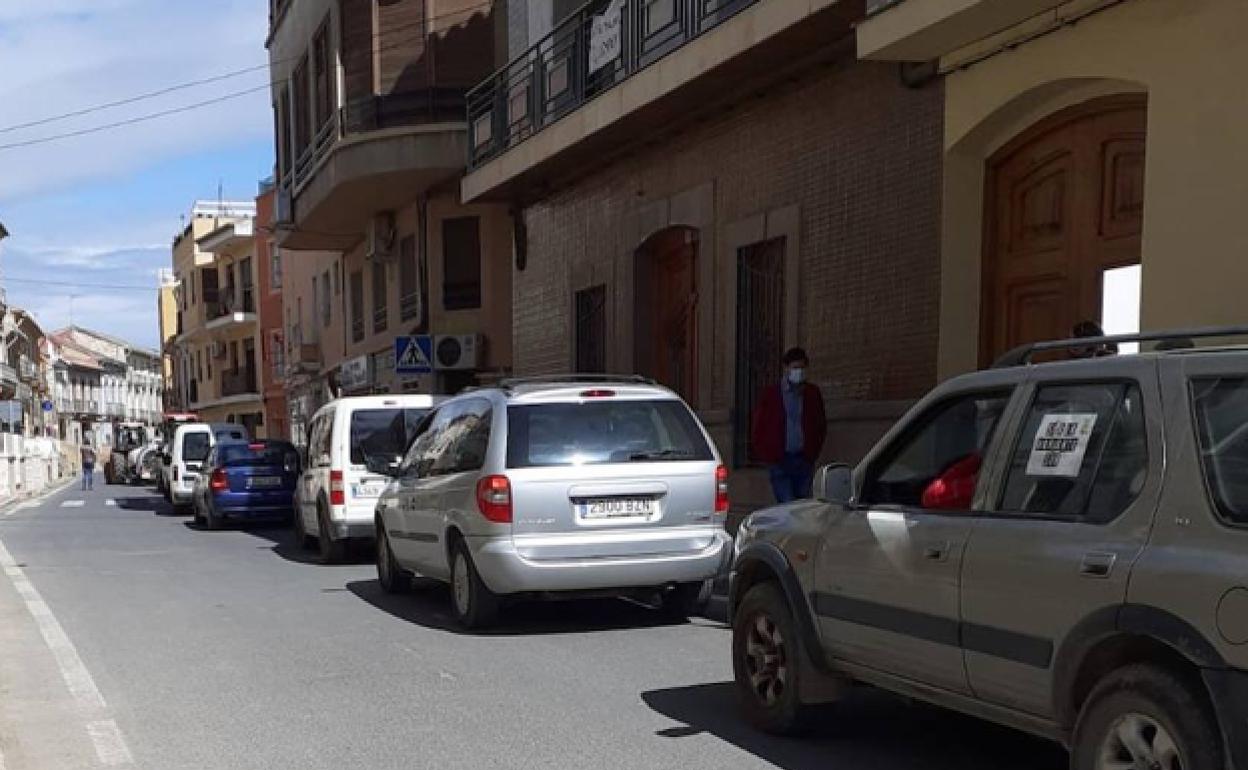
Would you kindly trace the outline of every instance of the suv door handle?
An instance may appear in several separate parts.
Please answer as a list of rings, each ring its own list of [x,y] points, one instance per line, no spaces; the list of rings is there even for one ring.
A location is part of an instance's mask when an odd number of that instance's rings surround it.
[[[1080,567],[1080,575],[1096,578],[1108,578],[1112,572],[1117,557],[1114,553],[1093,552],[1084,555]]]
[[[941,562],[946,561],[949,555],[951,549],[951,545],[947,540],[942,542],[930,543],[925,546],[923,553],[925,559]]]

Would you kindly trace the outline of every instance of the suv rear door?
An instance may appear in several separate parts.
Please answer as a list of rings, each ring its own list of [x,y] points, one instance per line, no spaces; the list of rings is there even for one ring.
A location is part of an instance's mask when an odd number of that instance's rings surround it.
[[[1058,650],[1078,623],[1098,615],[1112,615],[1124,603],[1131,568],[1146,543],[1161,486],[1163,452],[1160,404],[1155,362],[1125,356],[1120,359],[1097,359],[1097,380],[1073,379],[1059,367],[1036,370],[1035,381],[1024,394],[1028,405],[1004,450],[1003,470],[989,508],[971,536],[962,576],[962,641],[970,684],[978,698],[1041,716],[1052,715],[1054,671]]]
[[[717,459],[698,420],[681,400],[652,393],[618,397],[610,390],[592,389],[570,398],[508,405],[507,421],[506,472],[512,488],[514,541],[520,556],[536,560],[695,553],[709,547],[722,520],[715,512]]]
[[[825,645],[833,658],[956,692],[969,691],[959,641],[959,583],[966,543],[976,522],[974,508],[982,499],[1011,399],[1012,386],[1007,385],[934,397],[932,403],[906,422],[869,457],[862,468],[856,505],[847,507],[827,506],[823,514],[824,526],[815,565],[813,604]]]

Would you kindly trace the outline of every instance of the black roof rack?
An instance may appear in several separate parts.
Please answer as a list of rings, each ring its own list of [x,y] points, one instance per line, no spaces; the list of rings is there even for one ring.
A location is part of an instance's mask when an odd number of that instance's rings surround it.
[[[1030,364],[1033,355],[1040,352],[1092,347],[1114,344],[1142,342],[1157,342],[1171,340],[1190,340],[1237,336],[1248,336],[1248,326],[1228,326],[1224,327],[1203,327],[1143,333],[1077,338],[1030,343],[1019,346],[1007,352],[994,362],[993,368],[1005,368]]]
[[[505,378],[499,381],[497,386],[504,389],[510,389],[518,386],[531,384],[580,383],[592,384],[605,383],[621,383],[647,385],[656,385],[657,381],[640,375],[630,374],[585,374],[571,373],[569,374],[555,374],[529,377],[511,378]]]

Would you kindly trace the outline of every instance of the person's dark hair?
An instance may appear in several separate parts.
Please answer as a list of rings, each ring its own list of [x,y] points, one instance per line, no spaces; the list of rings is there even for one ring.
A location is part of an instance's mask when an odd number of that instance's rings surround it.
[[[805,350],[800,347],[792,347],[785,352],[782,358],[782,362],[784,366],[799,362],[805,363],[809,363],[809,358]]]

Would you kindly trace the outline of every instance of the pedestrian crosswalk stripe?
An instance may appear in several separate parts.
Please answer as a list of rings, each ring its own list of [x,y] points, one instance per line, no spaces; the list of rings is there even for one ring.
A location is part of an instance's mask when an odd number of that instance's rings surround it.
[[[83,507],[86,501],[82,500],[66,500],[62,502],[61,507]]]
[[[117,504],[116,503],[115,499],[107,499],[106,502],[106,506],[114,506]]]

